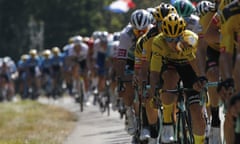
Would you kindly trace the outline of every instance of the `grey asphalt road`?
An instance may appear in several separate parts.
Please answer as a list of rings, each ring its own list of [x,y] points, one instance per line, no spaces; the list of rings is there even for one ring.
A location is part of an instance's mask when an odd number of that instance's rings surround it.
[[[84,107],[85,108],[83,112],[80,112],[80,110],[79,105],[75,103],[73,99],[69,97],[65,97],[63,98],[55,101],[53,100],[49,100],[42,98],[39,99],[40,102],[62,106],[76,113],[78,117],[78,121],[76,126],[73,130],[72,132],[63,143],[64,144],[130,144],[131,142],[131,138],[126,132],[124,129],[124,120],[120,118],[119,114],[115,111],[111,111],[109,116],[107,116],[107,113],[101,113],[98,107],[91,104],[91,98],[90,100],[90,104]]]
[[[115,111],[111,111],[109,116],[107,116],[107,113],[101,113],[98,107],[91,104],[92,103],[92,99],[89,100],[90,104],[84,107],[84,111],[80,113],[80,108],[79,104],[75,103],[74,99],[73,99],[69,97],[63,97],[63,98],[56,100],[51,100],[44,98],[40,98],[39,101],[46,104],[52,104],[60,106],[65,108],[77,114],[78,118],[78,121],[76,126],[71,133],[62,144],[130,144],[131,142],[131,138],[126,132],[124,129],[124,120],[120,118],[119,114]],[[220,109],[220,119],[224,120],[224,116],[222,113],[222,106]],[[222,132],[221,132],[223,135],[223,130]]]

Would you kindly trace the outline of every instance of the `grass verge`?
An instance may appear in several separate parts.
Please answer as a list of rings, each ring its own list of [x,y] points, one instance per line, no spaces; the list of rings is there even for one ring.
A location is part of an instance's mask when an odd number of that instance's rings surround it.
[[[0,103],[0,144],[61,144],[66,137],[71,131],[76,124],[77,118],[74,114],[62,108],[50,105],[46,105],[33,101],[22,101],[15,103]]]

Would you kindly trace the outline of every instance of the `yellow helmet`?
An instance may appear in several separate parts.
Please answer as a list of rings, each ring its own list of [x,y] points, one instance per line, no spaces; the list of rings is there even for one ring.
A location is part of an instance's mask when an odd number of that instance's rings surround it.
[[[156,9],[153,13],[153,15],[156,21],[158,21],[158,22],[163,20],[165,16],[166,17],[168,14],[173,13],[177,13],[176,9],[175,8],[175,7],[170,4],[165,3],[161,3],[160,5],[155,8]]]
[[[29,55],[25,54],[24,53],[21,57],[22,62],[23,61],[26,61],[29,57]]]
[[[183,18],[179,16],[179,15],[175,13],[172,13],[170,14],[163,19],[161,29],[162,27],[162,31],[165,36],[174,38],[180,36],[183,32],[185,30],[186,24]]]
[[[32,56],[36,56],[37,54],[37,50],[36,49],[32,49],[29,51],[29,55]]]
[[[60,52],[60,51],[59,47],[53,47],[52,49],[52,53],[55,54],[59,54]]]
[[[45,57],[49,57],[51,55],[51,51],[48,49],[47,49],[43,51],[43,56]]]

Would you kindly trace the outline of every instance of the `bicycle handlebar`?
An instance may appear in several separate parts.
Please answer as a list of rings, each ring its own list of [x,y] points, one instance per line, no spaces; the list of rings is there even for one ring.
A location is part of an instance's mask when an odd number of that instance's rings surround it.
[[[176,94],[181,92],[192,91],[196,91],[194,89],[190,88],[184,88],[180,87],[182,88],[170,89],[160,89],[159,91],[160,95],[162,93],[169,93]]]
[[[213,87],[217,87],[218,86],[220,82],[216,81],[218,82],[208,82],[205,84],[205,88]]]

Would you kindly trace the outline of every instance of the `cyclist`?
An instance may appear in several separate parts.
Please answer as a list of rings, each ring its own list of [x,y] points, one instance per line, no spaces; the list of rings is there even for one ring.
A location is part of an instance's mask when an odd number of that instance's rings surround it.
[[[47,97],[50,97],[52,94],[52,79],[51,74],[52,76],[51,61],[51,51],[49,49],[45,49],[47,50],[44,50],[42,55],[43,57],[42,56],[42,61],[40,66],[41,74],[41,85],[44,90]]]
[[[0,64],[0,79],[1,77],[0,84],[0,101],[5,100],[11,101],[15,93],[15,89],[13,79],[14,81],[17,75],[17,70],[14,62],[10,57],[6,56],[7,57],[2,58],[2,60]]]
[[[164,82],[163,85],[163,89],[172,89],[176,88],[178,82],[180,77],[183,82],[184,87],[189,88],[193,88],[193,84],[195,83],[199,76],[194,72],[197,72],[196,61],[196,54],[198,38],[196,34],[189,30],[185,29],[186,25],[185,21],[178,14],[172,13],[164,18],[161,27],[162,31],[159,35],[154,38],[152,46],[152,53],[150,71],[151,71],[150,76],[151,92],[150,96],[153,96],[154,92],[154,88],[157,82],[155,78],[159,76],[161,69],[163,69],[162,77]],[[191,92],[186,92],[187,99],[189,103],[189,107],[191,115],[192,123],[192,129],[194,136],[194,140],[195,144],[204,144],[205,121],[202,115],[202,108],[199,103],[199,92],[195,91]],[[163,143],[172,143],[174,134],[172,114],[176,96],[172,94],[165,93],[160,96],[162,102],[163,108],[163,122],[162,139],[161,137]]]
[[[88,64],[87,60],[88,52],[88,47],[84,42],[83,44],[82,37],[80,36],[79,36],[74,37],[74,38],[72,46],[67,50],[67,55],[65,59],[65,61],[68,66],[68,68],[70,71],[72,78],[74,81],[75,90],[79,91],[79,83],[80,75],[83,79],[84,85],[83,84],[84,90],[84,96],[87,96],[85,92],[89,91],[88,90],[88,82],[87,78]],[[78,101],[78,98],[77,99]]]
[[[117,73],[117,77],[123,78],[121,79],[124,80],[130,80],[131,82],[133,74],[127,75],[126,76],[125,72],[132,73],[134,69],[134,52],[136,43],[138,38],[142,35],[147,32],[150,27],[151,20],[150,15],[146,10],[142,9],[139,9],[134,11],[131,15],[130,24],[129,24],[121,31],[118,50],[116,58],[117,58],[116,65],[118,68]],[[126,123],[127,121],[126,129],[127,131],[130,135],[134,135],[136,131],[136,119],[135,114],[137,115],[138,112],[136,106],[135,109],[135,113],[134,111],[133,104],[134,94],[134,90],[132,86],[132,83],[125,83],[125,90],[119,92],[119,97],[122,97],[125,105],[126,105],[126,116],[127,118]],[[133,142],[135,141],[135,137],[133,136]]]
[[[26,62],[29,57],[29,55],[27,54],[23,54],[17,64],[18,73],[19,73],[18,79],[19,89],[18,87],[19,91],[18,89],[20,96],[21,94],[21,98],[24,99],[26,98],[26,95],[24,95],[24,90],[26,87]]]
[[[69,94],[72,96],[74,95],[73,90],[73,85],[72,68],[72,64],[69,65],[69,60],[67,59],[70,51],[69,49],[73,49],[74,45],[74,41],[81,40],[82,40],[82,37],[80,35],[76,35],[71,37],[68,39],[68,44],[66,44],[63,48],[63,77],[66,85],[66,89],[67,89]]]
[[[63,55],[58,47],[54,47],[51,49],[53,56],[51,58],[51,67],[52,71],[53,85],[53,97],[56,98],[57,96],[61,96],[62,92],[62,82],[63,84],[62,80],[63,64]]]
[[[28,89],[31,87],[35,88],[34,89],[34,95],[33,99],[35,99],[39,96],[40,84],[40,78],[41,74],[40,69],[41,61],[39,57],[36,49],[30,49],[29,54],[30,57],[29,58],[26,62],[27,76],[27,88],[26,88],[24,93],[27,94],[28,94]]]
[[[100,97],[104,96],[104,93],[105,79],[106,81],[105,77],[107,73],[107,71],[106,73],[108,63],[107,58],[107,52],[109,40],[109,33],[106,31],[101,31],[98,33],[98,37],[94,42],[94,47],[93,45],[94,52],[94,56],[93,54],[94,60],[94,64],[96,71],[98,79],[99,79],[98,84],[98,89],[100,96]]]
[[[202,76],[202,81],[203,85],[208,80],[213,82],[218,81],[219,81],[219,59],[220,51],[219,53],[220,48],[219,39],[220,39],[219,24],[218,15],[217,15],[215,7],[213,3],[209,1],[202,1],[197,4],[197,14],[200,16],[201,32],[199,32],[199,44],[197,53],[198,65],[200,71],[198,75]],[[219,107],[220,97],[218,93],[217,92],[217,88],[208,88],[210,99],[210,110],[212,116],[209,143],[215,144],[219,144],[221,143],[220,126],[221,122],[219,116]]]
[[[226,119],[229,121],[225,121],[224,126],[224,132],[227,144],[228,143],[234,143],[234,135],[232,135],[232,132],[234,132],[234,125],[233,119],[231,113],[228,108],[229,102],[231,97],[234,92],[234,88],[235,89],[235,93],[239,93],[240,91],[240,82],[239,84],[240,78],[240,69],[238,65],[240,64],[240,52],[239,48],[240,38],[240,2],[237,0],[228,0],[230,1],[221,0],[219,4],[218,11],[220,15],[221,25],[221,33],[220,48],[221,46],[220,53],[220,64],[221,74],[222,81],[219,87],[220,93],[227,107]],[[234,47],[236,47],[236,58],[233,58],[234,52]],[[235,63],[234,65],[233,59],[235,59]]]
[[[149,70],[151,55],[152,42],[155,36],[156,36],[160,33],[161,29],[161,23],[164,17],[171,13],[177,13],[175,8],[171,5],[169,4],[161,3],[160,5],[156,7],[154,11],[152,13],[154,20],[154,27],[151,28],[148,32],[138,39],[136,46],[135,53],[135,64],[134,66],[135,76],[137,80],[140,89],[143,82],[144,81],[148,82],[149,74]],[[145,105],[147,114],[147,118],[148,120],[146,123],[144,120],[143,125],[144,129],[140,135],[140,139],[145,139],[150,137],[151,135],[151,139],[148,140],[154,142],[152,143],[156,143],[158,135],[159,128],[158,121],[158,111],[151,105],[153,100],[149,99],[146,103]],[[148,126],[147,122],[150,124]],[[142,94],[141,90],[140,91]]]

